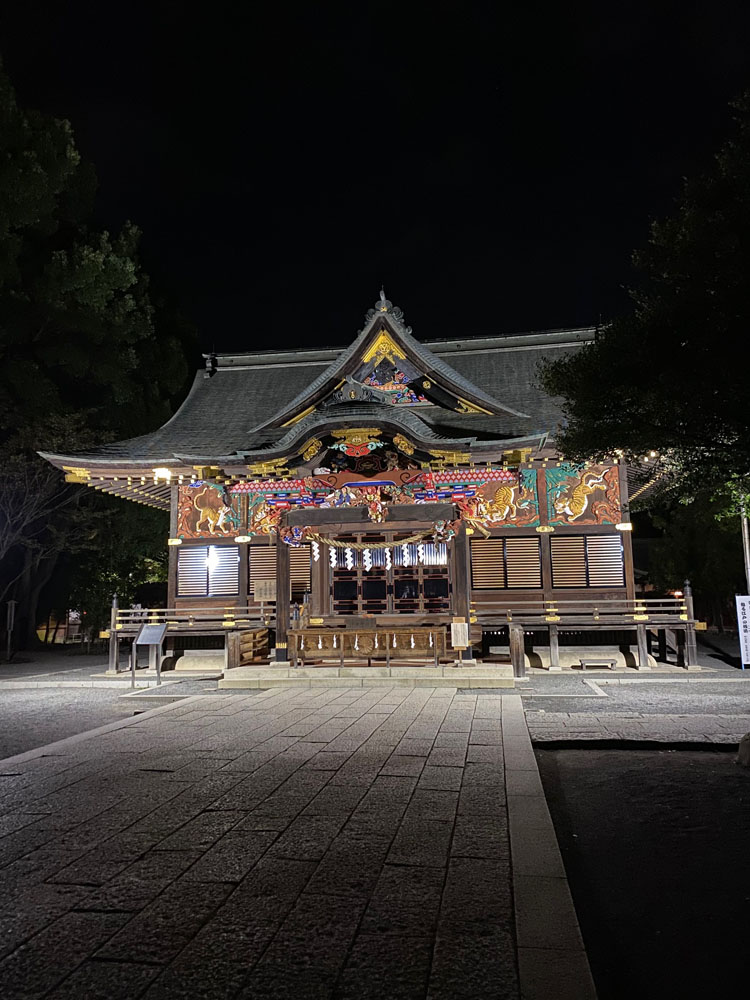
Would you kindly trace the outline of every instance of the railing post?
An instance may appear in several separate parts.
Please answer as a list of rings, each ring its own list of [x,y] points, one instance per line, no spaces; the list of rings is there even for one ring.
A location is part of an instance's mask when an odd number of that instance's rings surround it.
[[[510,632],[510,653],[514,676],[519,678],[526,676],[525,668],[524,631],[522,626],[512,625],[509,630]]]
[[[694,624],[695,620],[693,598],[691,585],[689,579],[684,582],[684,596],[687,616],[688,620],[686,625],[685,634],[685,668],[690,668],[698,665],[697,650],[697,644]]]
[[[109,652],[108,671],[115,673],[119,671],[119,635],[116,627],[117,623],[118,601],[117,594],[114,594],[112,599],[110,623],[109,644]]]
[[[561,671],[561,666],[559,660],[559,647],[558,624],[549,624],[549,647],[550,651],[549,662],[549,671]]]
[[[650,666],[648,658],[647,642],[646,637],[646,628],[644,624],[639,624],[636,629],[637,637],[638,665],[638,670],[649,670]]]

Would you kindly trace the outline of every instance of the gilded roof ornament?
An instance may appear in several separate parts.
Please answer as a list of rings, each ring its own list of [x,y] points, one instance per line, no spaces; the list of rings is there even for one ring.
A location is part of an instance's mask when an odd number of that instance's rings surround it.
[[[406,333],[412,333],[411,328],[405,325],[403,311],[386,298],[385,291],[381,288],[379,300],[375,304],[374,308],[369,309],[365,317],[365,321],[366,325],[375,317],[379,315],[386,315],[400,325]]]

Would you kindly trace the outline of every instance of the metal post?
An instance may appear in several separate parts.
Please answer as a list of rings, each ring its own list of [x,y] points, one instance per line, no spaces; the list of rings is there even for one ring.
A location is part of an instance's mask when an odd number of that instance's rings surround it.
[[[131,649],[131,688],[135,689],[135,675],[137,660],[137,648],[135,639],[135,635],[132,640]]]
[[[161,646],[153,646],[156,654],[156,681],[158,687],[161,683],[161,667],[162,651]]]

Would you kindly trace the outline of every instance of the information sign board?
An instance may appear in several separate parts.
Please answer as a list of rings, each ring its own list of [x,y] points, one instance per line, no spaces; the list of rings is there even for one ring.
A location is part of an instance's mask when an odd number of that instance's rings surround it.
[[[135,640],[135,644],[140,646],[161,645],[167,630],[167,624],[147,624],[142,626]]]
[[[469,627],[468,623],[462,622],[453,622],[451,625],[451,644],[454,649],[466,649],[469,645]]]
[[[750,596],[746,595],[742,596],[738,595],[736,598],[736,604],[738,624],[738,630],[741,662],[743,666],[750,664]]]

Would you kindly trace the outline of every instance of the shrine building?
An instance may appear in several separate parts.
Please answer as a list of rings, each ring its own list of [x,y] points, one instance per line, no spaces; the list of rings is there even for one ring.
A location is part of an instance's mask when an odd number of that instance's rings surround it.
[[[512,685],[530,665],[552,670],[579,662],[581,644],[605,650],[620,664],[648,670],[651,633],[661,641],[667,627],[687,635],[693,622],[682,602],[645,602],[634,595],[627,470],[616,458],[606,465],[568,462],[554,448],[561,409],[535,384],[538,362],[578,350],[596,337],[593,328],[483,338],[416,340],[399,309],[382,295],[347,349],[285,349],[208,355],[184,403],[170,420],[155,432],[74,455],[44,454],[71,480],[169,513],[169,607],[148,610],[149,620],[167,623],[167,643],[179,650],[181,636],[226,636],[226,686],[267,686],[274,678],[329,677],[395,676],[420,680],[461,675],[476,685]],[[138,627],[131,611],[114,611],[111,638],[116,666],[118,644]]]

